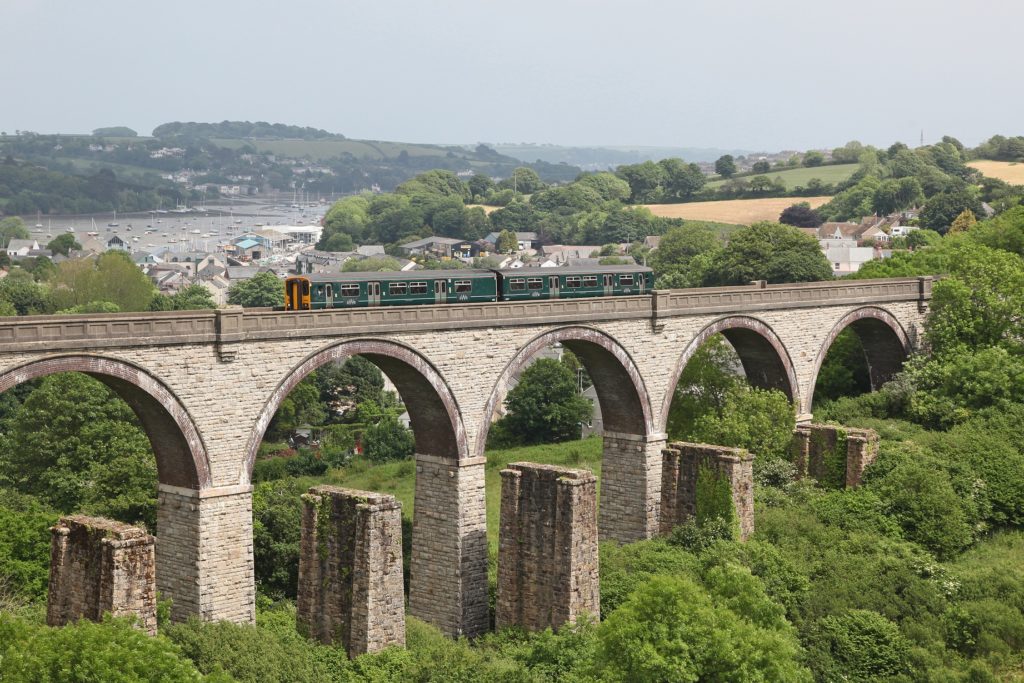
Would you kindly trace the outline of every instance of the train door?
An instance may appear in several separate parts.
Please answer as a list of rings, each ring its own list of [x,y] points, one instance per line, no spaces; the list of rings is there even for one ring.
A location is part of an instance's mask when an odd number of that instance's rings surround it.
[[[446,303],[447,299],[447,282],[444,280],[435,280],[434,283],[435,299],[435,303]]]
[[[639,294],[644,294],[646,290],[646,281],[645,274],[641,273],[637,275],[637,285]]]
[[[302,306],[302,280],[298,279],[289,279],[287,282],[286,297],[286,310],[299,310]]]
[[[334,308],[334,298],[333,285],[329,283],[325,287],[325,299],[327,308]]]
[[[558,275],[553,275],[548,277],[549,291],[549,298],[559,298],[560,290],[560,279]]]
[[[604,296],[612,296],[614,293],[614,276],[610,274],[604,274],[602,277],[603,282]]]
[[[380,293],[381,291],[379,282],[369,282],[367,285],[367,298],[368,306],[379,306],[381,301],[381,297]]]

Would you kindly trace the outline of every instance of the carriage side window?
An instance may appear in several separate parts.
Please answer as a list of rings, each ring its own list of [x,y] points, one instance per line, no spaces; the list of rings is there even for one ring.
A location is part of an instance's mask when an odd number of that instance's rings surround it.
[[[527,278],[527,283],[528,289],[533,290],[539,290],[543,289],[543,278]]]
[[[565,280],[565,284],[566,288],[579,288],[581,285],[581,277],[577,276],[567,276]]]
[[[324,294],[324,286],[322,285],[317,285],[315,289],[315,295],[317,299],[323,298]]]
[[[623,286],[632,286],[634,283],[634,276],[631,274],[624,274],[619,276],[619,284]]]
[[[420,282],[413,282],[409,283],[409,290],[410,294],[427,294],[427,284],[424,280]]]
[[[510,290],[515,291],[520,291],[525,289],[525,280],[522,278],[511,278],[510,281]]]
[[[359,297],[359,284],[342,284],[340,288],[340,292],[342,297]]]
[[[582,279],[582,287],[597,287],[597,275],[585,275]]]
[[[405,282],[390,282],[388,288],[388,293],[391,295],[406,295],[407,286]]]
[[[471,281],[467,280],[456,280],[454,283],[454,293],[467,293],[471,292],[472,286]]]

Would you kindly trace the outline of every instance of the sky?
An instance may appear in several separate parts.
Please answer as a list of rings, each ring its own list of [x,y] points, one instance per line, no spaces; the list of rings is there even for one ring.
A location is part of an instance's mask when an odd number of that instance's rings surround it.
[[[764,151],[836,147],[852,139],[880,146],[952,135],[972,146],[994,134],[1024,135],[1024,93],[1019,28],[1024,22],[1024,3],[1017,0],[615,0],[522,0],[499,3],[488,0],[173,0],[0,0],[0,61],[4,96],[0,101],[0,131],[87,132],[102,126],[126,125],[145,135],[165,121],[261,120],[322,128],[353,138],[431,143],[534,143],[584,146],[613,145],[701,147]]]

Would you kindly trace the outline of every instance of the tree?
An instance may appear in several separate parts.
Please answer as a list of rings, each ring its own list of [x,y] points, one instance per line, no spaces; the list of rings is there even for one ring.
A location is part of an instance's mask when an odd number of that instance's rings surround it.
[[[365,457],[372,462],[378,463],[393,460],[399,460],[411,457],[414,451],[415,445],[414,437],[411,431],[402,425],[395,416],[387,414],[381,417],[379,421],[364,432],[363,439]]]
[[[646,161],[638,164],[619,166],[616,172],[618,176],[627,182],[630,187],[630,201],[634,203],[649,203],[659,201],[661,197],[665,180],[665,172],[662,166],[652,161]]]
[[[699,286],[703,279],[712,255],[722,248],[721,242],[709,226],[699,223],[687,223],[682,226],[670,229],[662,238],[658,248],[650,256],[650,264],[658,276],[660,288],[663,278],[673,278],[673,286],[682,287]]]
[[[510,254],[518,251],[518,240],[515,232],[508,230],[502,230],[499,234],[496,241],[495,248],[496,252]]]
[[[687,164],[677,158],[668,158],[658,162],[664,171],[664,182],[665,198],[679,201],[687,199],[698,193],[705,183],[705,176],[696,164]]]
[[[343,232],[336,232],[321,243],[320,248],[325,251],[334,252],[346,252],[353,251],[355,247],[352,237],[348,234]]]
[[[216,305],[212,298],[211,292],[207,288],[200,284],[192,284],[185,287],[170,297],[170,310],[192,310],[215,309]]]
[[[44,290],[33,278],[28,272],[21,269],[12,269],[6,278],[0,281],[0,299],[9,303],[16,311],[18,315],[28,315],[45,313],[49,311]]]
[[[258,307],[279,306],[283,305],[284,295],[284,289],[281,280],[272,272],[259,273],[248,280],[242,280],[231,285],[228,291],[228,303],[245,307]]]
[[[342,267],[342,272],[384,272],[397,271],[401,270],[401,265],[398,260],[393,257],[387,256],[380,256],[361,259],[350,259],[345,262]]]
[[[267,428],[268,440],[280,440],[289,438],[301,425],[322,425],[326,419],[326,415],[323,404],[320,399],[320,392],[316,382],[316,372],[300,381],[281,403]]]
[[[70,249],[79,250],[82,248],[73,235],[69,233],[64,233],[51,240],[45,247],[56,254],[68,256]]]
[[[759,160],[752,165],[752,171],[757,174],[765,174],[769,172],[771,168],[771,164],[766,160]]]
[[[737,168],[733,155],[726,154],[717,159],[714,167],[717,174],[727,179],[732,177],[737,172]]]
[[[94,301],[108,301],[117,305],[123,311],[142,311],[147,309],[156,292],[152,283],[133,262],[128,254],[119,250],[110,250],[95,259],[88,258],[67,260],[59,264],[51,285],[51,300],[55,309],[64,309]]]
[[[501,421],[505,433],[516,443],[526,445],[544,443],[553,443],[580,438],[582,423],[589,420],[592,413],[592,406],[588,400],[577,394],[577,378],[566,366],[556,360],[541,358],[529,366],[521,375],[519,383],[509,392],[505,402],[508,413]]]
[[[975,215],[970,209],[964,209],[954,220],[950,227],[949,232],[951,234],[966,232],[977,223]]]
[[[939,193],[929,198],[925,203],[920,215],[920,221],[922,226],[936,231],[943,234],[949,229],[955,219],[965,210],[969,210],[976,215],[981,215],[983,211],[979,200],[973,191],[969,189],[961,189],[952,191]]]
[[[770,283],[804,282],[832,279],[832,270],[815,238],[805,234],[793,227],[769,222],[759,222],[735,232],[726,247],[715,255],[704,281],[704,285],[732,285],[745,284],[754,280],[766,280]]]
[[[785,209],[780,216],[779,222],[783,224],[807,228],[817,228],[824,222],[821,216],[805,202],[801,202],[790,206]]]
[[[467,182],[468,187],[471,194],[471,198],[485,198],[490,191],[495,187],[494,181],[487,175],[479,173],[475,173]]]
[[[6,247],[12,239],[29,239],[30,235],[24,223],[20,217],[14,216],[0,220],[0,240],[2,240],[2,246]]]
[[[806,167],[814,167],[821,166],[824,162],[824,155],[818,151],[813,150],[805,153],[803,157],[802,164]]]
[[[511,189],[520,194],[531,194],[544,188],[544,184],[537,172],[530,168],[526,167],[518,167],[513,170],[512,175],[498,183],[498,186],[505,189]]]

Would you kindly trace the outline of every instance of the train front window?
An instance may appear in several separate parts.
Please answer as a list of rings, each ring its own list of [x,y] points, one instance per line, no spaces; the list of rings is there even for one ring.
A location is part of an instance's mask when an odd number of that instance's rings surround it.
[[[565,282],[566,288],[579,288],[581,285],[581,277],[577,276],[567,276]]]
[[[514,278],[510,280],[510,291],[520,291],[525,289],[525,280],[522,278]]]
[[[388,284],[388,293],[391,295],[405,295],[406,293],[407,287],[406,283],[402,282],[393,282]]]
[[[411,282],[409,285],[409,290],[410,294],[426,294],[428,290],[426,282]]]
[[[630,274],[619,275],[619,284],[623,286],[632,286],[634,283],[634,275]]]
[[[582,277],[582,287],[597,287],[597,275],[587,275]]]
[[[342,284],[340,289],[341,297],[358,297],[359,293],[359,284]]]
[[[528,289],[533,290],[539,290],[543,289],[543,278],[527,278],[527,283]]]
[[[462,281],[456,280],[454,283],[454,293],[471,293],[472,285],[471,281],[463,280]]]

